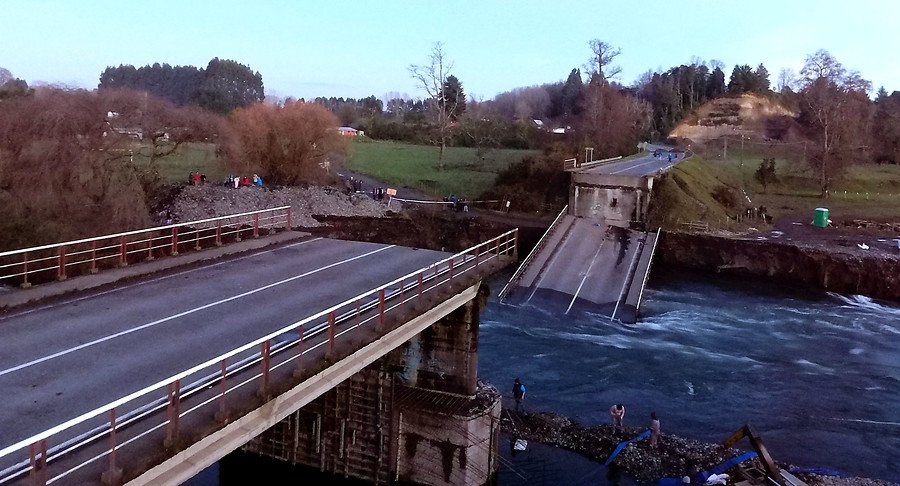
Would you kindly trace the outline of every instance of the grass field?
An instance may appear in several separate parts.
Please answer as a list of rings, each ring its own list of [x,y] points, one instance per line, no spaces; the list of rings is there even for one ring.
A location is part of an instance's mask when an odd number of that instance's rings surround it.
[[[754,206],[765,206],[770,214],[776,217],[794,215],[812,215],[817,207],[829,208],[832,219],[847,219],[900,220],[900,165],[863,164],[851,166],[842,177],[831,181],[829,198],[821,199],[818,175],[803,164],[761,149],[747,149],[741,154],[739,150],[731,149],[727,158],[708,156],[705,162],[708,171],[720,174],[722,179],[729,178],[739,187],[743,186]],[[778,182],[770,185],[764,189],[755,179],[754,175],[764,157],[775,157]]]
[[[228,174],[216,156],[216,150],[213,144],[192,143],[180,146],[176,152],[156,161],[157,168],[162,178],[168,182],[174,183],[187,181],[189,173],[198,171],[202,174],[205,174],[210,181],[223,181]],[[146,166],[149,162],[149,157],[140,154],[136,149],[134,155],[134,163],[139,166]],[[149,146],[142,151],[149,152]]]
[[[347,168],[400,187],[407,186],[434,197],[446,197],[452,194],[460,197],[474,199],[493,185],[498,173],[508,166],[538,152],[525,150],[491,149],[480,156],[475,148],[449,147],[444,152],[444,170],[438,170],[439,147],[380,141],[355,141],[352,145],[352,155],[345,164]]]

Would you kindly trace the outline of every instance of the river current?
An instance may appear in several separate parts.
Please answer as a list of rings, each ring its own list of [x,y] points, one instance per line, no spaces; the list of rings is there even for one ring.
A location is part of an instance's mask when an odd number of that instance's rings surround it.
[[[626,405],[626,425],[648,425],[650,411],[658,412],[664,432],[710,442],[720,442],[748,422],[762,437],[774,458],[803,467],[833,469],[849,475],[873,477],[900,482],[900,307],[857,296],[777,290],[770,284],[718,279],[703,275],[655,271],[650,285],[646,290],[640,319],[634,326],[608,322],[608,318],[588,314],[561,316],[533,307],[498,304],[492,299],[482,314],[479,343],[479,377],[498,386],[504,394],[510,394],[513,379],[519,377],[527,386],[526,404],[529,409],[558,412],[573,417],[586,424],[608,423],[608,407],[618,402]],[[490,283],[495,293],[504,284],[502,275]],[[746,440],[737,446],[750,448]]]

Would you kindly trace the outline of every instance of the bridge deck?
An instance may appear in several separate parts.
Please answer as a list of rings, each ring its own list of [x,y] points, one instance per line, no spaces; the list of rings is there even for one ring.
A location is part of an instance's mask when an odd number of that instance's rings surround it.
[[[12,313],[0,318],[0,391],[7,399],[0,413],[0,447],[8,445],[112,401],[281,328],[340,302],[446,257],[445,253],[384,245],[321,239],[313,239],[223,262],[113,289],[99,294],[67,300],[36,309]]]
[[[610,315],[616,310],[618,301],[621,312],[626,304],[636,305],[636,299],[649,263],[653,236],[567,215],[553,236],[525,273],[510,301],[514,303],[539,303],[545,307],[567,313],[575,309]],[[616,317],[627,320],[617,310]],[[633,273],[637,275],[632,282],[629,278]],[[633,319],[634,309],[628,309],[631,314]]]

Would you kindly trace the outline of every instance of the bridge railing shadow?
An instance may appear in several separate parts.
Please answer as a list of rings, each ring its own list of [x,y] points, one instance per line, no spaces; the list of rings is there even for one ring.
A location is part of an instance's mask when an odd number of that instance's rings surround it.
[[[419,314],[493,270],[512,261],[517,249],[518,230],[512,230],[473,247],[386,283],[171,376],[112,402],[9,445],[0,445],[0,484],[119,484],[134,478],[194,443],[333,364]]]
[[[240,241],[245,238],[258,237],[263,232],[273,232],[277,228],[291,228],[290,206],[280,207],[188,222],[182,222],[144,229],[9,251],[0,252],[0,283],[18,285],[24,287],[81,275],[92,274],[104,269],[128,265],[185,252]]]

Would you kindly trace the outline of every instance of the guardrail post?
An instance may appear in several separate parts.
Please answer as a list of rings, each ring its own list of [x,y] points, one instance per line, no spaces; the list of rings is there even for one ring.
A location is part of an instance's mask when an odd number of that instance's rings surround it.
[[[240,234],[241,230],[241,227],[240,218],[238,218],[235,234],[235,242],[239,242],[242,241]]]
[[[227,360],[223,359],[221,363],[220,395],[219,404],[219,410],[214,414],[214,419],[219,422],[225,423],[228,419],[226,408],[227,376]]]
[[[304,332],[302,323],[299,327],[299,337],[298,341],[297,362],[297,367],[293,373],[294,377],[301,377],[303,373],[302,360],[304,349],[303,334]]]
[[[475,265],[476,273],[479,266],[480,254],[480,245],[475,247]]]
[[[223,245],[221,237],[221,220],[217,220],[215,243],[216,246],[219,247]]]
[[[258,238],[259,236],[259,231],[258,233],[259,225],[259,214],[255,212],[254,217],[253,234],[253,238]]]
[[[519,243],[518,236],[518,228],[515,228],[513,234],[513,257],[517,259],[518,251],[518,241]]]
[[[261,380],[258,394],[263,397],[267,396],[269,385],[271,354],[271,340],[267,340],[261,344]]]
[[[152,261],[155,259],[152,252],[153,250],[153,242],[154,238],[151,233],[151,235],[148,239],[148,253],[147,257],[145,261]]]
[[[292,226],[291,225],[291,207],[288,207],[286,213],[286,225],[285,230],[290,230]]]
[[[180,379],[168,385],[167,421],[166,436],[163,444],[165,448],[170,449],[174,447],[178,438],[179,431],[180,405]]]
[[[378,315],[376,327],[376,330],[380,331],[382,327],[384,321],[385,303],[385,289],[383,288],[378,291]]]
[[[327,353],[330,357],[334,351],[335,344],[336,324],[336,311],[331,311],[328,315],[328,340]]]
[[[32,286],[28,281],[28,252],[23,252],[23,283],[19,286],[22,288],[28,288]]]
[[[116,430],[116,411],[114,407],[110,413],[110,445],[109,460],[110,462],[109,469],[101,474],[101,481],[104,485],[113,486],[119,486],[122,482],[123,470],[116,467],[116,451],[117,447]]]
[[[128,265],[127,260],[127,236],[123,235],[120,242],[120,266],[124,267]]]
[[[359,299],[358,299],[356,303],[356,327],[358,327],[362,324],[361,315],[361,303]]]
[[[90,274],[94,274],[98,273],[98,270],[96,260],[96,240],[92,240],[91,259],[91,263]]]
[[[64,245],[60,245],[58,252],[58,275],[57,280],[62,281],[67,278],[66,273],[66,248]]]
[[[171,253],[172,256],[176,256],[179,254],[178,249],[178,227],[173,227],[172,230]]]
[[[453,272],[453,258],[449,259],[448,280],[448,285],[452,286]]]
[[[496,237],[493,239],[489,241],[491,241],[496,245],[495,247],[496,251],[496,255],[499,256],[501,252],[500,247],[500,237]]]
[[[199,251],[201,248],[199,241],[200,239],[200,229],[196,229],[195,232],[195,250]]]
[[[423,272],[419,272],[417,276],[417,304],[421,304],[422,295],[423,279]]]
[[[32,485],[39,486],[45,486],[47,483],[47,439],[42,439],[30,445],[30,461],[31,467],[30,476]]]
[[[400,299],[399,302],[399,308],[402,312],[404,301],[404,290],[405,284],[404,286],[405,281],[401,280],[399,288]]]

